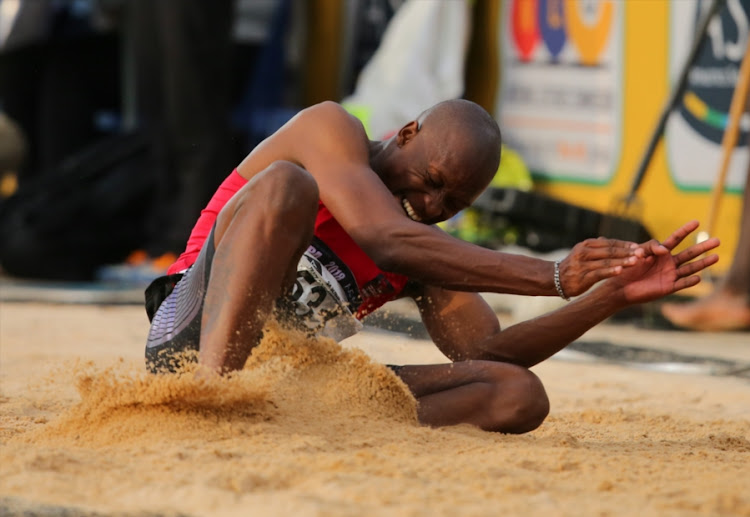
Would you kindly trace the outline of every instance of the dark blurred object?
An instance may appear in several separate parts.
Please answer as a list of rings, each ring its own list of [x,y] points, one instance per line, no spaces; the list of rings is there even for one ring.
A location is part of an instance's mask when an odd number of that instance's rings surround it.
[[[28,153],[18,172],[19,184],[43,171],[54,170],[61,160],[108,133],[96,124],[97,113],[104,111],[116,111],[119,107],[119,47],[117,35],[111,31],[103,31],[95,27],[90,17],[91,2],[79,1],[23,0],[16,4],[19,8],[6,23],[10,21],[5,38],[0,34],[0,108],[19,125],[27,140]]]
[[[13,196],[0,203],[0,264],[7,273],[20,277],[72,281],[91,280],[98,265],[122,260],[142,239],[146,207],[151,198],[154,180],[147,167],[147,140],[142,133],[109,137],[66,159],[59,166],[24,183]]]
[[[518,230],[517,244],[536,251],[545,252],[561,249],[569,249],[582,240],[601,236],[637,242],[644,242],[652,238],[650,233],[639,221],[611,215],[574,205],[539,193],[507,188],[495,188],[489,187],[472,205],[479,213],[485,224],[496,227],[513,226]]]
[[[156,191],[144,245],[150,256],[156,257],[168,252],[181,253],[196,219],[221,181],[236,163],[232,147],[229,123],[232,62],[232,26],[234,4],[233,0],[130,0],[126,5],[126,38],[132,38],[138,127],[146,132],[150,145]]]
[[[380,45],[384,33],[390,21],[397,10],[406,0],[350,0],[348,5],[351,10],[348,27],[353,33],[349,36],[350,44],[347,49],[350,54],[349,60],[345,60],[348,68],[344,73],[344,89],[343,96],[347,96],[354,92],[357,78],[364,67],[370,60]]]
[[[16,191],[18,184],[18,172],[26,154],[26,142],[22,132],[15,122],[8,117],[4,113],[0,112],[0,201],[10,196]]]
[[[0,174],[7,172],[16,172],[20,167],[26,154],[27,146],[23,133],[18,124],[0,110]]]
[[[256,61],[249,69],[241,97],[232,115],[233,126],[243,132],[245,140],[244,145],[247,152],[251,151],[257,144],[272,134],[296,114],[298,110],[291,106],[296,102],[290,98],[290,93],[286,86],[289,82],[287,76],[287,45],[286,41],[292,14],[292,0],[277,0],[271,15],[265,40],[257,51]]]
[[[19,0],[2,5],[2,22],[0,34],[0,51],[6,52],[47,41],[52,36],[52,30],[57,9],[51,0]]]

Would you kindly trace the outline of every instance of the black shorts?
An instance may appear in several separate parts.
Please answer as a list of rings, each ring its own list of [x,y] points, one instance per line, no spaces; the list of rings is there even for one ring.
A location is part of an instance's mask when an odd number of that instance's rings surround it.
[[[176,371],[185,360],[196,360],[199,345],[203,307],[215,250],[213,228],[195,262],[183,275],[173,275],[158,278],[146,289],[146,306],[151,322],[145,353],[147,368],[154,373]]]

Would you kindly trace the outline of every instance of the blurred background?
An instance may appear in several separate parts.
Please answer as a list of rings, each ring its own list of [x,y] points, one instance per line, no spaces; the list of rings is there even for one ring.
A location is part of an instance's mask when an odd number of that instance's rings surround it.
[[[663,238],[688,219],[712,220],[709,231],[723,240],[717,276],[729,266],[737,243],[748,164],[749,117],[746,110],[731,110],[748,42],[750,0],[211,0],[0,0],[0,264],[4,278],[143,283],[161,273],[179,254],[200,211],[224,177],[258,143],[303,108],[324,100],[338,101],[363,121],[372,139],[384,138],[438,100],[461,97],[476,101],[498,119],[504,139],[503,161],[493,184],[475,206],[442,225],[457,236],[490,247],[515,247],[542,254],[567,249],[584,238],[601,235],[630,239]],[[727,142],[728,127],[735,141]]]

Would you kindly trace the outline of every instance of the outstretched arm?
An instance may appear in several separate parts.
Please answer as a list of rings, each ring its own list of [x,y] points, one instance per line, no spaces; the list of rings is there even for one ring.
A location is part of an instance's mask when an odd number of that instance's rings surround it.
[[[527,367],[533,366],[555,354],[595,325],[627,306],[651,301],[695,285],[701,280],[696,274],[718,261],[717,254],[693,260],[720,245],[716,238],[692,246],[679,253],[673,254],[672,250],[698,227],[698,222],[690,222],[680,228],[660,245],[654,242],[643,244],[646,256],[639,264],[625,270],[618,276],[607,280],[592,292],[571,302],[562,308],[539,317],[519,323],[501,331],[494,314],[481,297],[475,294],[454,292],[427,286],[417,301],[424,323],[437,345],[452,360],[480,359],[507,362]]]
[[[499,252],[471,244],[452,237],[438,228],[415,221],[408,217],[402,204],[401,195],[392,193],[371,167],[367,137],[361,124],[335,103],[324,103],[305,109],[271,137],[255,148],[238,169],[248,179],[274,161],[286,159],[304,167],[318,183],[321,200],[348,234],[381,269],[404,274],[425,284],[436,285],[449,289],[473,292],[497,292],[530,295],[556,296],[552,262],[536,258]],[[597,282],[616,275],[636,261],[636,244],[610,239],[591,239],[576,246],[569,257],[564,260],[559,270],[566,295],[579,295]],[[405,142],[418,133],[418,124],[414,122],[404,126],[398,134]],[[423,174],[423,171],[405,168],[398,173],[406,176]],[[458,205],[451,205],[443,215],[450,216]]]

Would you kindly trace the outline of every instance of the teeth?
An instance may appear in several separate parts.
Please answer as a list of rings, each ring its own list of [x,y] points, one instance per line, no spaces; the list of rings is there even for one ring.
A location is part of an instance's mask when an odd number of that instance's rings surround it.
[[[408,216],[413,220],[417,222],[421,222],[421,218],[418,216],[409,202],[406,198],[402,198],[402,205]]]

